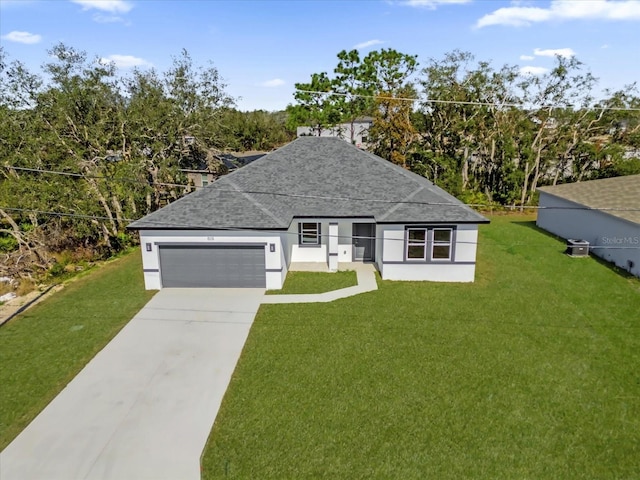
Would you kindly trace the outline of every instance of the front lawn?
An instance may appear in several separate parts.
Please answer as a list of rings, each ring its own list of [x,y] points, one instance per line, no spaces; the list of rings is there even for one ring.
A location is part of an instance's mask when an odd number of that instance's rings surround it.
[[[640,281],[622,275],[594,259],[567,258],[563,243],[536,229],[530,217],[498,217],[482,228],[475,284],[447,284],[381,281],[380,290],[325,304],[264,305],[260,309],[203,456],[203,478],[397,478],[401,479],[446,478],[640,478]]]
[[[332,273],[293,271],[288,273],[284,284],[282,290],[268,290],[266,294],[317,294],[349,287],[357,285],[357,276],[355,271],[340,271]]]
[[[146,303],[155,294],[144,290],[140,252],[135,251],[100,268],[72,282],[61,291],[12,320],[0,329],[0,450],[4,449],[10,442],[118,332]]]

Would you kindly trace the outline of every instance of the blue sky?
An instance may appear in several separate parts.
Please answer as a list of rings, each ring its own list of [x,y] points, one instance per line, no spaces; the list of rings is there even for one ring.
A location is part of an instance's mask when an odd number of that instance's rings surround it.
[[[577,56],[600,79],[599,88],[617,89],[640,79],[640,0],[541,0],[531,1],[465,0],[322,0],[257,1],[187,0],[0,0],[0,42],[11,59],[19,59],[34,71],[47,60],[46,50],[61,41],[94,56],[114,60],[124,75],[131,67],[166,69],[184,47],[199,65],[212,61],[228,85],[227,91],[237,99],[237,106],[243,110],[261,109],[280,110],[293,101],[294,83],[307,81],[313,72],[332,71],[337,62],[336,55],[342,49],[359,48],[363,54],[378,48],[392,48],[408,54],[417,54],[422,66],[432,57],[440,58],[447,52],[457,49],[471,52],[480,60],[489,60],[497,67],[505,63],[518,65],[532,74],[539,74],[552,66],[554,53]]]

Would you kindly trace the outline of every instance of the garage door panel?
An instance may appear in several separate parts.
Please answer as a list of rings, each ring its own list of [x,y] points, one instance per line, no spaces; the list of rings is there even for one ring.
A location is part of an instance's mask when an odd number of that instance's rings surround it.
[[[160,267],[163,287],[204,288],[262,288],[266,287],[265,256],[263,246],[188,246],[173,245],[169,246],[160,246]]]

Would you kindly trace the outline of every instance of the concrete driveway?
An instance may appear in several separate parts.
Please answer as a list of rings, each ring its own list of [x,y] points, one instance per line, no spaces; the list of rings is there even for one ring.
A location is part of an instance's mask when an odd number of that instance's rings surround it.
[[[196,480],[200,478],[199,459],[264,293],[264,289],[162,289],[0,455],[0,480],[146,479]]]

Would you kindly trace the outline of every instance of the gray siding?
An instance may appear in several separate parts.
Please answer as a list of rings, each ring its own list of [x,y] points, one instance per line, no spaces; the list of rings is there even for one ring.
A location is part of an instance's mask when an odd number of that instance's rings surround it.
[[[547,193],[540,192],[539,210],[536,224],[541,228],[565,239],[571,238],[587,240],[590,244],[592,253],[612,263],[640,278],[640,225],[621,219],[600,211],[579,209],[584,205],[578,204],[559,198]]]

